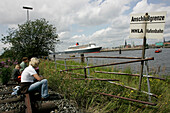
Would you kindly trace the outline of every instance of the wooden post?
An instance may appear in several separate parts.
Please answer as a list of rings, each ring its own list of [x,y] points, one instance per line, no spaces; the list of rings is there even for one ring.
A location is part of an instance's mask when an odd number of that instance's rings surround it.
[[[84,75],[86,79],[87,77],[86,68],[84,68]]]
[[[81,63],[84,63],[84,54],[81,54]]]
[[[55,55],[54,56],[55,67],[57,70],[57,65]]]
[[[142,59],[145,59],[145,53],[146,41],[146,37],[147,23],[148,17],[148,13],[146,13],[145,16],[145,28],[144,33],[143,44],[142,55]],[[141,91],[141,86],[143,74],[144,62],[145,61],[141,61],[141,71],[139,81],[139,86],[138,90]]]
[[[55,60],[55,53],[53,56],[54,62]]]
[[[26,109],[25,113],[32,113],[31,103],[29,94],[25,94],[25,101]]]
[[[119,54],[121,54],[121,48],[119,48]]]

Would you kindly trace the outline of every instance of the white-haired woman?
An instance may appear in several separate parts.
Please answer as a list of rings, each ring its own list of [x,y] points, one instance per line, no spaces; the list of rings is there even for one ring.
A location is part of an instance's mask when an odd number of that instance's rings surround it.
[[[40,91],[41,95],[41,98],[44,99],[48,97],[49,96],[48,93],[48,86],[47,79],[45,79],[41,76],[38,75],[35,69],[36,68],[39,66],[40,60],[37,58],[33,57],[29,63],[29,66],[25,68],[21,75],[21,93],[26,93],[31,92]],[[34,81],[35,79],[39,81],[35,82]]]

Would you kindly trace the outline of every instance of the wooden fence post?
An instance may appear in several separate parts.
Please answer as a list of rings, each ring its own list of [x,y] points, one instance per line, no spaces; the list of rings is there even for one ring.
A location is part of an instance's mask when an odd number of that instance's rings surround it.
[[[87,77],[86,68],[84,68],[84,73],[86,79]]]
[[[81,63],[84,63],[84,54],[81,54]]]
[[[148,13],[146,13],[145,16],[145,28],[144,33],[143,44],[142,55],[142,59],[145,59],[145,54],[146,40],[146,32],[147,26],[147,22],[149,15],[148,17]],[[141,86],[143,74],[144,61],[141,61],[141,71],[139,81],[139,86],[138,90],[140,91],[141,90]]]

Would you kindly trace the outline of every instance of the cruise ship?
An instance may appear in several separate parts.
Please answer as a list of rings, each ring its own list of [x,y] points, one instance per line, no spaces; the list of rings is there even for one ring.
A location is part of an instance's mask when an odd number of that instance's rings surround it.
[[[100,52],[100,51],[102,47],[98,46],[97,47],[95,43],[92,43],[84,45],[79,45],[77,42],[76,45],[71,46],[63,52],[66,53],[95,53]]]

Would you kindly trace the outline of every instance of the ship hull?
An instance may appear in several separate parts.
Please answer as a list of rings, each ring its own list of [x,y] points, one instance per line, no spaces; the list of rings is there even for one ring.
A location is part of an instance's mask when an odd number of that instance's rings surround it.
[[[66,50],[63,52],[67,54],[72,53],[93,53],[100,52],[100,51],[102,47],[96,47],[94,48],[89,48],[81,49],[77,49],[73,50],[75,49],[70,50]]]

